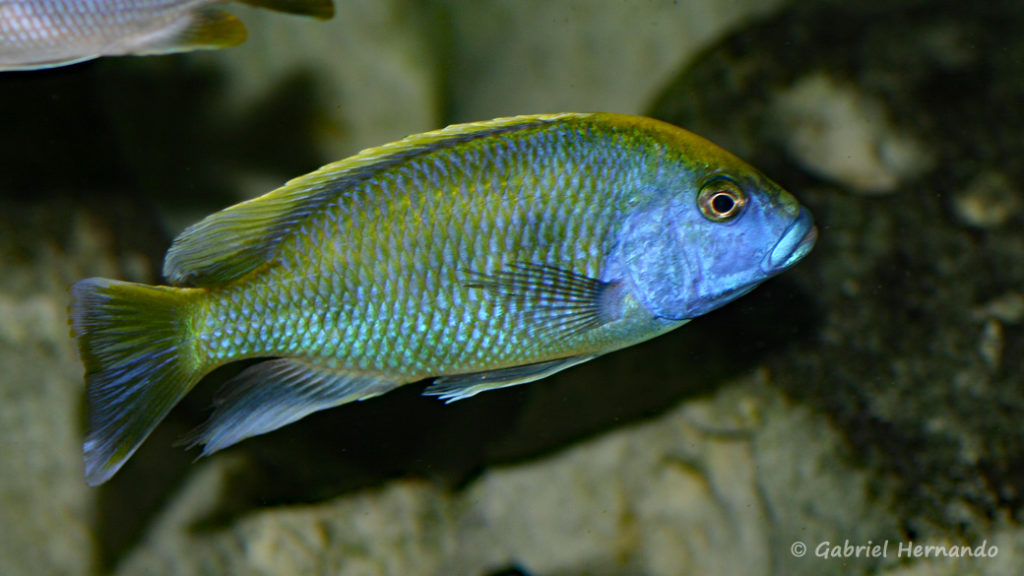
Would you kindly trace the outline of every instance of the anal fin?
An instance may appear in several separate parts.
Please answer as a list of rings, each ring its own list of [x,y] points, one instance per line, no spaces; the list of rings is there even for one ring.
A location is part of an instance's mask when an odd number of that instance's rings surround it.
[[[192,446],[203,445],[202,457],[218,451],[250,437],[266,433],[296,421],[312,413],[357,400],[363,400],[385,393],[405,382],[378,375],[331,369],[303,359],[283,358],[263,362],[248,368],[227,382],[215,401],[216,408],[210,419],[183,439],[182,443]]]
[[[422,394],[430,396],[437,396],[447,403],[468,398],[485,391],[518,385],[541,379],[576,365],[593,359],[597,355],[582,355],[560,359],[493,370],[448,376],[438,378]]]

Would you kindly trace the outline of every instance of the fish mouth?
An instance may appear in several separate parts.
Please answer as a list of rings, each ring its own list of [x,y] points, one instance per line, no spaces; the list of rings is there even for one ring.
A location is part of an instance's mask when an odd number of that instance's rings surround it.
[[[818,231],[813,221],[813,217],[807,209],[801,207],[798,215],[784,232],[779,240],[762,262],[762,270],[767,273],[777,273],[790,267],[807,255],[814,246],[818,236]]]

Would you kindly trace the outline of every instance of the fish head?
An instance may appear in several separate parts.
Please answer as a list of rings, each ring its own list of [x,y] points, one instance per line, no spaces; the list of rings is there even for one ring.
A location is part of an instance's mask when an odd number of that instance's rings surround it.
[[[704,172],[689,171],[678,183],[658,186],[657,192],[646,196],[652,200],[628,214],[622,233],[622,262],[634,295],[654,316],[675,320],[694,318],[719,307],[749,292],[765,280],[791,267],[809,253],[817,240],[817,230],[810,212],[785,190],[753,169],[737,160],[739,169],[720,169]]]

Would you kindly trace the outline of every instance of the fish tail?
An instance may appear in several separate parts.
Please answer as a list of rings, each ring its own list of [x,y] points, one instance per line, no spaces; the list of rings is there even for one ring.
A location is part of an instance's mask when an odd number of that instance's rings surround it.
[[[189,320],[198,290],[146,285],[99,278],[90,278],[77,282],[71,289],[70,323],[84,366],[89,409],[89,431],[83,446],[86,482],[94,486],[104,483],[125,463],[157,425],[207,371],[191,343]]]
[[[244,3],[250,5],[282,12],[311,16],[321,19],[329,19],[333,17],[334,13],[333,0],[240,0]]]

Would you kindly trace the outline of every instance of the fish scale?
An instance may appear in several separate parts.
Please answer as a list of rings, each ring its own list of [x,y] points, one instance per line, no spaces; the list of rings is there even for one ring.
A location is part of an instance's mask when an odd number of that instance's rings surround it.
[[[71,324],[85,363],[90,402],[90,433],[83,448],[88,482],[105,482],[125,461],[172,406],[210,370],[235,360],[261,358],[226,383],[211,419],[187,439],[208,454],[326,408],[377,395],[418,380],[434,378],[426,393],[452,402],[481,392],[536,380],[608,352],[652,338],[728,302],[803,258],[817,239],[811,216],[791,196],[745,163],[696,135],[651,119],[613,114],[561,114],[518,117],[454,126],[371,149],[298,178],[261,197],[228,208],[189,227],[172,244],[163,269],[171,286],[150,286],[97,278],[80,281],[72,288]]]
[[[470,203],[465,201],[459,203],[460,196],[449,197],[456,201],[443,204],[444,196],[440,195],[429,202],[430,211],[419,215],[413,211],[406,211],[404,215],[414,221],[401,222],[401,226],[392,225],[385,210],[392,198],[382,190],[375,190],[361,195],[367,197],[376,194],[384,201],[370,206],[376,211],[371,214],[359,214],[346,223],[345,228],[351,228],[363,217],[372,222],[360,227],[388,231],[382,242],[372,236],[365,236],[365,244],[375,248],[374,260],[387,262],[390,266],[382,273],[368,273],[365,277],[386,279],[383,286],[373,285],[379,289],[390,289],[382,301],[400,303],[399,293],[409,288],[405,278],[408,271],[402,268],[409,263],[393,258],[389,258],[387,254],[400,253],[409,254],[420,248],[409,243],[416,238],[409,235],[399,236],[400,232],[418,232],[417,226],[425,220],[442,225],[445,220],[454,220],[454,233],[448,231],[441,236],[447,240],[426,248],[434,255],[433,260],[453,264],[445,254],[460,254],[470,250],[480,254],[485,247],[484,241],[495,237],[498,229],[480,230],[477,215],[471,209],[479,205],[490,207],[494,212],[486,215],[492,217],[500,210],[514,221],[528,220],[535,229],[528,226],[519,242],[515,242],[515,237],[506,234],[506,249],[529,244],[529,236],[548,241],[539,244],[547,247],[547,252],[539,249],[525,255],[526,260],[543,261],[577,258],[579,254],[563,254],[550,240],[557,235],[558,229],[549,222],[565,222],[566,208],[572,203],[542,204],[531,211],[523,211],[524,202],[508,203],[496,201]],[[449,331],[434,338],[440,340],[447,338],[466,339],[458,328],[474,326],[474,317],[488,316],[483,310],[476,311],[468,310],[462,316],[449,315],[442,323]],[[526,172],[522,189],[539,189],[543,172],[548,170],[548,164],[537,162],[537,170]],[[429,180],[429,162],[423,161],[402,170],[386,189],[393,191],[402,190],[401,177],[406,170],[415,172],[419,170]],[[478,358],[486,356],[488,352],[495,353],[497,362],[507,361],[508,349],[482,350],[467,348],[467,355]],[[428,283],[417,260],[413,265],[410,283],[421,289]],[[403,317],[416,313],[408,304],[404,309],[376,311],[376,316],[387,315]],[[478,187],[498,188],[493,182],[467,182],[463,180],[460,184]],[[439,303],[443,309],[457,309],[461,301],[450,302],[443,298]],[[470,161],[487,163],[478,153],[468,155]],[[482,264],[486,268],[494,267],[494,259],[490,258]],[[459,361],[455,359],[434,357],[434,362]],[[472,239],[476,245],[470,247],[464,244],[465,239]],[[502,317],[499,310],[493,310],[489,316]],[[388,334],[391,327],[385,323],[383,333]],[[500,157],[503,150],[496,150],[492,156]],[[385,362],[391,368],[396,368],[395,362]],[[498,329],[508,331],[512,326],[503,326]],[[476,176],[478,180],[488,177],[488,174]],[[432,319],[428,326],[436,325],[437,321]],[[530,202],[545,198],[529,198]],[[456,169],[460,173],[466,174],[466,170]],[[347,322],[359,322],[350,317]],[[370,312],[363,317],[374,317]],[[512,339],[518,344],[522,339]],[[382,334],[372,334],[379,338]],[[478,301],[477,306],[485,304]],[[568,227],[573,228],[574,221]],[[372,355],[372,351],[363,351]],[[448,366],[439,366],[442,370]]]

